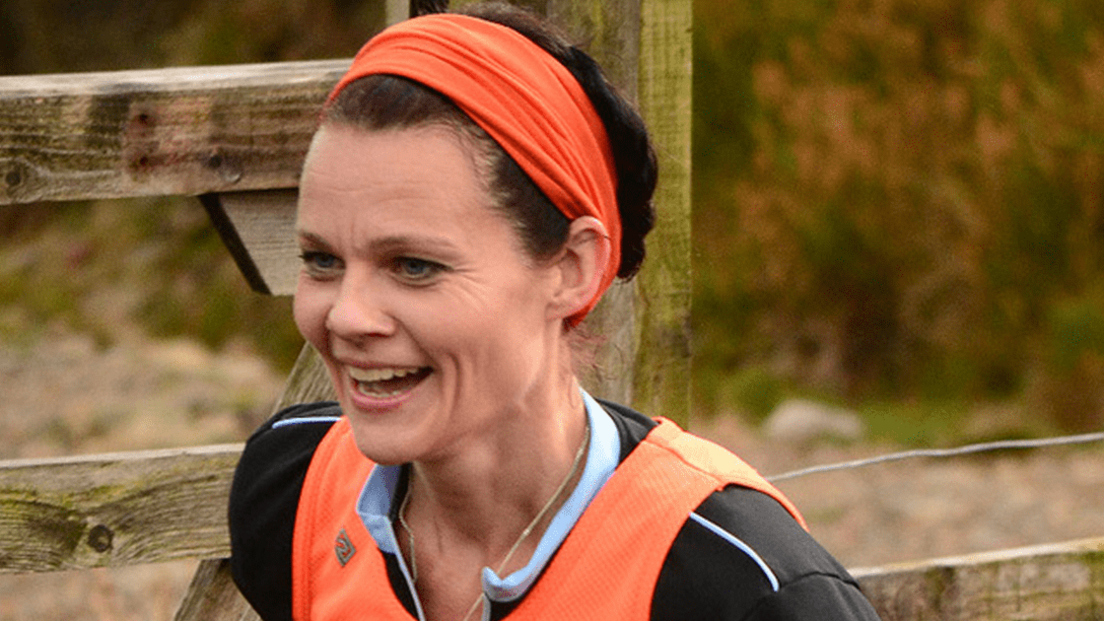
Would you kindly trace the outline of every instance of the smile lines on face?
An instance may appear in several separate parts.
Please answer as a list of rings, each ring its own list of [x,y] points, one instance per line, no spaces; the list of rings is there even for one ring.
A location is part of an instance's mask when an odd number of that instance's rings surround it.
[[[385,367],[365,369],[354,367],[349,369],[349,374],[356,384],[357,390],[363,394],[374,397],[388,397],[398,395],[411,389],[428,376],[433,370],[429,367]]]

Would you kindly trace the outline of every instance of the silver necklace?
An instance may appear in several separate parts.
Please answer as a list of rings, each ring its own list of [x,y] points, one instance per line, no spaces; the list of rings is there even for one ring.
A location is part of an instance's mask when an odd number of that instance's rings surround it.
[[[511,548],[504,557],[495,571],[499,575],[522,543],[528,537],[565,490],[569,482],[576,474],[586,448],[589,443],[590,435],[589,419],[587,419],[584,437],[575,454],[571,468],[552,495],[541,509],[521,533]],[[406,521],[405,516],[412,489],[413,479],[411,474],[404,497],[399,509],[398,516],[400,524],[408,535],[409,561],[412,582],[416,584],[418,579],[415,546],[415,536],[413,530]],[[461,621],[466,621],[477,608],[482,599],[482,591],[463,617]]]

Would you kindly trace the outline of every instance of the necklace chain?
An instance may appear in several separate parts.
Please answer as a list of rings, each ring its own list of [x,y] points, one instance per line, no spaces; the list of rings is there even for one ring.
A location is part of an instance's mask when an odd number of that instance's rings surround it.
[[[569,482],[575,476],[590,438],[590,424],[587,418],[584,437],[577,450],[570,469],[555,491],[538,513],[525,528],[500,563],[495,574],[500,574],[519,547],[524,542],[566,489]],[[410,497],[413,483],[412,475],[398,512],[399,523],[408,535],[409,561],[412,582],[416,584],[418,579],[415,546],[415,536],[413,530],[406,521],[405,515]],[[482,591],[464,616],[462,621],[466,621],[476,609],[481,601],[483,596]]]

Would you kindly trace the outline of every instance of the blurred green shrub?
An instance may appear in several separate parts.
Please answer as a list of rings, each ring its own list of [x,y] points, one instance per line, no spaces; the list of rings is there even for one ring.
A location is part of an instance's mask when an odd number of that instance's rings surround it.
[[[0,207],[0,336],[9,344],[35,338],[57,323],[93,334],[102,345],[109,346],[136,327],[158,337],[194,337],[213,349],[234,345],[250,346],[280,369],[289,369],[303,343],[291,318],[290,300],[259,295],[250,290],[195,199],[165,198],[50,205],[21,205]]]
[[[764,368],[749,367],[727,377],[722,387],[721,397],[722,402],[735,405],[746,417],[755,422],[763,422],[782,401],[784,397],[784,386],[776,376]]]
[[[307,59],[351,57],[363,42],[383,23],[385,8],[384,2],[345,0],[240,0],[230,3],[219,0],[98,0],[94,2],[73,2],[69,0],[7,0],[0,4],[0,74],[44,73],[146,68],[180,65],[225,64]]]
[[[1038,374],[1037,384],[1031,393],[1033,406],[1040,414],[1058,422],[1062,427],[1079,431],[1097,430],[1104,424],[1104,291],[1098,290],[1072,300],[1059,300],[1049,309],[1043,371]]]

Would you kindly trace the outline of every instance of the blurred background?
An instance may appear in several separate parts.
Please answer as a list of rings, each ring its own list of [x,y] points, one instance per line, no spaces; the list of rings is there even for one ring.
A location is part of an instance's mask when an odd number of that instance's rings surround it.
[[[733,413],[759,421],[788,396],[804,395],[857,409],[874,434],[913,444],[944,443],[960,432],[977,403],[1002,404],[1003,418],[983,426],[986,434],[1022,435],[1097,428],[1104,419],[1104,48],[1104,5],[1094,0],[743,0],[695,0],[694,307],[696,412],[704,416]],[[232,344],[249,346],[283,372],[300,347],[284,301],[248,293],[195,200],[165,198],[91,205],[25,205],[0,208],[0,334],[23,339],[54,323],[92,333],[102,347],[117,338],[121,317],[152,337],[188,336],[215,350]],[[229,5],[213,0],[10,0],[0,5],[0,75],[347,57],[383,19],[381,3],[352,0],[247,0]],[[121,293],[105,313],[104,289]]]
[[[1104,412],[1104,4],[1091,0],[801,0],[697,1],[695,20],[694,228],[697,246],[694,306],[698,394],[706,411],[732,407],[760,416],[786,390],[809,391],[858,406],[874,429],[905,442],[944,442],[978,403],[1001,403],[1007,412],[994,431],[1013,434],[1100,428]]]
[[[1104,422],[1104,37],[1104,4],[1091,0],[744,0],[695,0],[694,259],[695,410],[704,417],[731,413],[759,422],[788,396],[807,396],[856,409],[875,435],[912,445],[958,440],[977,404],[999,404],[1002,415],[978,426],[980,435],[1022,435],[1092,429]],[[0,206],[0,336],[22,340],[58,324],[93,335],[99,347],[111,344],[124,326],[155,338],[189,337],[216,351],[229,345],[250,347],[281,372],[289,367],[300,345],[284,301],[250,294],[193,198],[165,198],[101,203]],[[359,0],[247,0],[229,5],[213,0],[10,0],[0,5],[0,75],[349,57],[383,19],[382,3]]]
[[[771,470],[904,448],[1099,430],[1104,418],[1104,4],[1097,0],[694,0],[694,424]],[[287,301],[251,293],[194,197],[89,203],[0,206],[0,350],[2,459],[242,440],[267,413],[301,345]],[[4,0],[0,5],[0,75],[350,57],[383,19],[382,3],[365,0]],[[879,562],[1104,532],[1099,520],[1055,529],[1104,478],[1098,449],[1036,460],[969,462],[920,475],[904,469],[828,483],[839,498],[823,501],[823,479],[785,489],[807,510],[816,533],[846,564]],[[853,414],[863,430],[817,443],[762,444],[760,425],[794,398]],[[955,486],[965,496],[1001,495],[1014,504],[969,542],[941,545],[986,516],[938,493]],[[110,602],[121,584],[87,571],[100,598],[80,603],[86,618],[129,618],[127,605]],[[141,585],[131,606],[175,603],[176,587]],[[1058,488],[1068,486],[1069,499],[1047,501],[1006,490]],[[0,618],[27,618],[26,609],[0,602]],[[914,519],[954,526],[919,534]],[[884,509],[878,518],[853,508]],[[1006,524],[1022,505],[1024,518]]]

